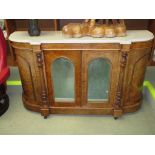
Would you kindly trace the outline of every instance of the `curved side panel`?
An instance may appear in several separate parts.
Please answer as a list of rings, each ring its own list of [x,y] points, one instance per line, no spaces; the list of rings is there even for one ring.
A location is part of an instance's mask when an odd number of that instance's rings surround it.
[[[36,99],[35,94],[33,81],[32,78],[33,80],[32,74],[31,67],[29,63],[26,58],[19,55],[16,56],[17,59],[19,70],[20,75],[22,83],[23,91],[24,95],[29,99],[35,100]]]
[[[129,60],[127,64],[125,79],[124,88],[124,92],[123,90],[124,96],[124,101],[123,99],[124,106],[134,105],[142,100],[142,91],[143,83],[145,75],[146,68],[150,54],[150,50],[148,49],[145,49],[141,50],[137,50],[131,51],[131,53],[129,55]]]
[[[142,91],[144,78],[146,67],[146,63],[147,65],[149,55],[147,54],[143,56],[139,59],[138,59],[134,65],[134,67],[130,84],[130,102],[133,103],[140,101],[142,98]]]

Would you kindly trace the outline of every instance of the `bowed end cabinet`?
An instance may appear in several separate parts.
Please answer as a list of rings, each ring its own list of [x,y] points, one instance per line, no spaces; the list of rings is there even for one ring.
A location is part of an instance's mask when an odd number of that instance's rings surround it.
[[[79,38],[69,38],[63,35],[61,31],[43,31],[39,37],[30,37],[27,32],[22,32],[18,31],[11,34],[9,38],[14,49],[21,78],[23,90],[23,102],[26,108],[33,111],[40,112],[45,118],[50,114],[108,114],[112,115],[116,118],[119,117],[125,113],[137,111],[140,108],[142,100],[142,89],[145,72],[147,65],[152,58],[153,34],[147,30],[127,31],[127,37],[105,38],[93,38],[89,37]]]

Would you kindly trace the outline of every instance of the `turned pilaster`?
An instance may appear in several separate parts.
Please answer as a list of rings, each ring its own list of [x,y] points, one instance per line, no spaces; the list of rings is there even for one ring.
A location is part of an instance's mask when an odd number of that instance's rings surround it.
[[[41,107],[40,112],[41,110],[41,115],[45,117],[43,118],[47,118],[47,117],[49,114],[49,104],[48,95],[47,91],[45,78],[44,71],[44,62],[43,53],[41,49],[40,50],[40,46],[33,46],[33,51],[35,52],[36,56],[37,64],[39,71],[40,78],[41,90],[41,101],[42,99]]]
[[[130,45],[122,45],[122,47],[120,53],[120,67],[119,80],[117,89],[115,102],[114,107],[114,116],[115,118],[119,117],[123,114],[122,105],[122,100],[123,94],[122,96],[123,86],[124,80],[125,70],[127,62],[128,57],[128,53],[130,50]]]

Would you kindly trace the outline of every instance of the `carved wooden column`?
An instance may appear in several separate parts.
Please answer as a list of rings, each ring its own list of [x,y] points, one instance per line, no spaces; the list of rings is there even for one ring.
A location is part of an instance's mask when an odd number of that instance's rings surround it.
[[[122,94],[123,88],[124,78],[126,65],[128,57],[128,53],[130,50],[130,45],[122,45],[120,56],[121,57],[120,62],[120,70],[119,77],[119,81],[117,89],[116,97],[114,107],[114,115],[113,113],[115,120],[118,116],[119,117],[123,114],[122,103],[122,96],[123,98]]]
[[[40,46],[33,46],[33,51],[35,52],[38,66],[39,70],[40,79],[41,91],[41,95],[42,103],[40,111],[41,111],[41,115],[45,117],[43,118],[47,118],[48,114],[49,116],[50,111],[49,107],[49,103],[47,91],[45,79],[44,70],[44,62],[43,53],[40,48]]]

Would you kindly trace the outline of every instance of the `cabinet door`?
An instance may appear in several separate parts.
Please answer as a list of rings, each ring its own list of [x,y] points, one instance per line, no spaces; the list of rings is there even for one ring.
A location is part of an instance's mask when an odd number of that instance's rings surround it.
[[[105,107],[109,107],[109,108],[113,106],[115,99],[119,77],[120,64],[119,63],[119,51],[112,51],[107,50],[109,51],[104,50],[106,51],[84,51],[82,57],[82,66],[83,70],[82,85],[82,95],[83,93],[82,100],[82,104],[83,106],[104,108]]]
[[[65,50],[63,51],[55,50],[53,51],[44,51],[45,61],[45,66],[47,81],[48,85],[47,85],[49,97],[50,102],[52,106],[60,107],[69,106],[79,106],[81,101],[81,52],[79,51],[74,51],[68,50],[70,51]]]

